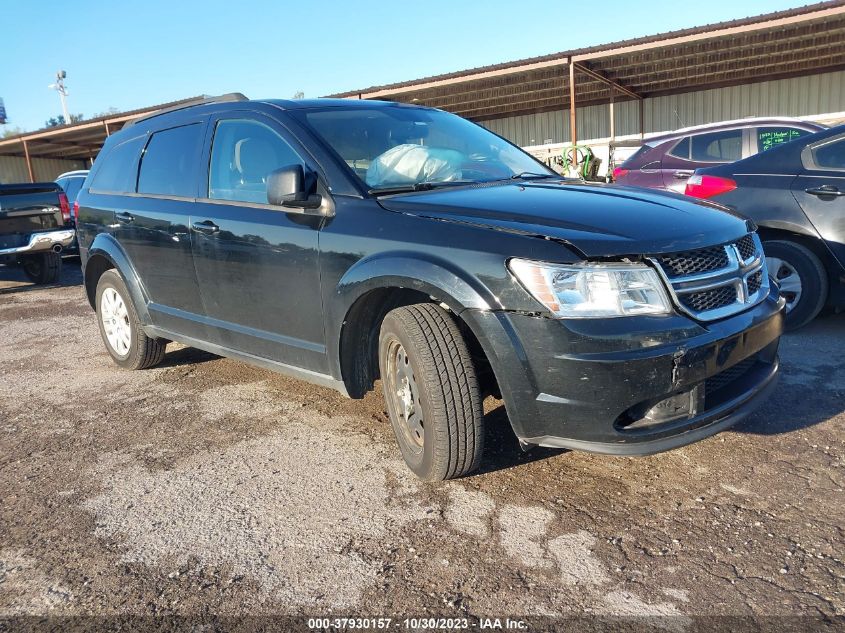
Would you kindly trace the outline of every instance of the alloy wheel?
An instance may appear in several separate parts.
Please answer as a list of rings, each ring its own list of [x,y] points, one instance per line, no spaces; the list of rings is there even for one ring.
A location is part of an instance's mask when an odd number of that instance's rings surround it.
[[[101,320],[108,343],[115,353],[121,356],[126,356],[130,349],[132,336],[128,310],[124,300],[114,288],[108,287],[102,293],[100,306]]]
[[[778,283],[780,287],[780,293],[786,301],[786,312],[789,313],[798,303],[801,297],[802,291],[802,281],[795,267],[787,261],[777,257],[766,257],[767,261],[767,266],[770,274]]]

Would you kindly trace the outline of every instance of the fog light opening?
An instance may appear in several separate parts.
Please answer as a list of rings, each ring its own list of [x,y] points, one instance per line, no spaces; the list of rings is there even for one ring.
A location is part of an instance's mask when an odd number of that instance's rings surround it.
[[[677,421],[692,419],[702,411],[704,406],[704,385],[700,384],[691,389],[668,397],[654,404],[643,413],[628,423],[622,422],[621,426],[626,430],[634,430],[651,428]],[[629,420],[635,416],[628,416]]]

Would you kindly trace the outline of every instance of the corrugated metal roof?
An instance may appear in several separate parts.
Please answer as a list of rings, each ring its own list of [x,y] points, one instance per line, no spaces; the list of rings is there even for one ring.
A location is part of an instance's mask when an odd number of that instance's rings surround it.
[[[329,97],[353,97],[372,92],[410,87],[442,80],[463,78],[492,71],[512,69],[533,65],[539,62],[558,61],[566,63],[569,58],[575,56],[595,54],[620,48],[665,41],[691,35],[696,35],[738,27],[760,24],[783,18],[788,18],[808,15],[826,9],[845,5],[845,0],[828,0],[791,9],[672,31],[565,51],[511,61],[409,80],[327,95]]]
[[[127,121],[162,110],[201,100],[205,97],[192,97],[154,106],[110,114],[74,123],[55,126],[0,139],[0,155],[24,156],[27,151],[32,158],[37,156],[50,158],[81,159],[95,157],[110,132],[116,131]],[[24,151],[24,140],[28,146]]]
[[[845,0],[833,0],[778,12],[562,52],[414,80],[340,93],[334,97],[384,98],[418,103],[445,109],[479,120],[558,109],[569,90],[568,63],[575,63],[578,106],[606,102],[610,96],[609,81],[615,83],[617,99],[648,97],[829,71],[845,68]]]

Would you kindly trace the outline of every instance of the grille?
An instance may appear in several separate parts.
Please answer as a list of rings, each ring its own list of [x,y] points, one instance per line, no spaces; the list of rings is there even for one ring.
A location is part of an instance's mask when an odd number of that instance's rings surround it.
[[[762,277],[762,271],[758,271],[747,278],[748,295],[752,295],[758,291],[762,285],[763,278]]]
[[[736,288],[732,285],[708,290],[681,295],[681,302],[689,309],[695,312],[703,312],[727,306],[737,301]]]
[[[659,261],[669,277],[677,277],[707,272],[725,267],[729,264],[724,246],[717,246],[698,250],[679,253],[672,255],[661,257]]]
[[[752,368],[756,361],[756,357],[752,356],[709,378],[705,382],[705,397],[727,386],[742,377]]]
[[[766,288],[765,265],[759,240],[752,232],[729,244],[659,256],[656,260],[671,286],[676,303],[693,317],[706,321],[722,318],[741,312],[760,300],[761,290]]]
[[[736,245],[743,260],[746,261],[750,259],[755,255],[756,249],[752,236],[749,234],[737,241]]]

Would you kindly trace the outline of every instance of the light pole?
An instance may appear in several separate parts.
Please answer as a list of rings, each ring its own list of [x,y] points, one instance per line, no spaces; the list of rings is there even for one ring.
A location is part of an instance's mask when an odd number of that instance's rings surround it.
[[[66,71],[60,69],[56,74],[56,83],[48,85],[48,88],[56,90],[59,94],[61,102],[65,124],[70,124],[71,122],[66,102],[67,91],[64,84],[64,80],[66,77]]]

